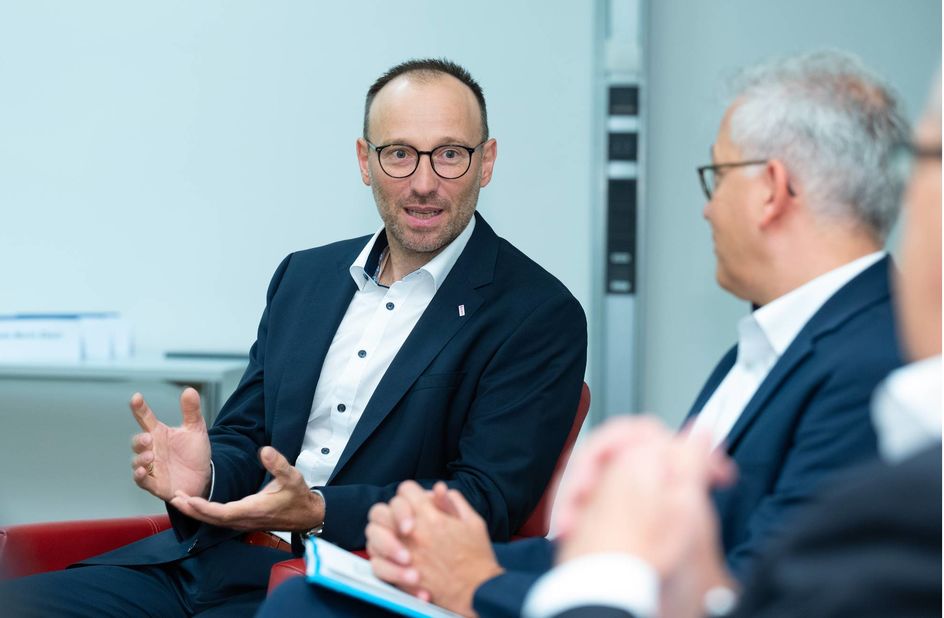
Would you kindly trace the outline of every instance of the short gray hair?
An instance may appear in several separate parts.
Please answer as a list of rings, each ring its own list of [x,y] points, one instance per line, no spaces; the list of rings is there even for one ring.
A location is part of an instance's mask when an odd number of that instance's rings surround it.
[[[811,207],[822,216],[851,220],[863,225],[883,242],[897,217],[905,178],[888,162],[894,147],[908,137],[909,129],[893,92],[851,55],[834,51],[820,51],[777,60],[745,70],[734,81],[734,102],[738,104],[730,119],[730,136],[746,159],[777,159],[782,160],[809,197]]]

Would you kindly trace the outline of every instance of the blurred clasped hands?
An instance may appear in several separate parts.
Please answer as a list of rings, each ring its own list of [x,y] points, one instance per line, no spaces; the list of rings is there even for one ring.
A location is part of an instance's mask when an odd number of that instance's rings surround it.
[[[736,476],[735,467],[721,449],[713,449],[710,436],[686,430],[677,434],[652,417],[638,416],[614,419],[596,430],[573,456],[555,504],[558,539],[557,563],[563,563],[593,554],[623,552],[646,562],[660,578],[660,615],[680,617],[701,616],[703,596],[712,588],[733,586],[721,553],[716,515],[710,497],[711,489],[732,484]],[[376,504],[370,511],[367,529],[367,549],[375,575],[421,598],[462,615],[475,616],[472,603],[475,591],[482,583],[504,572],[493,552],[484,521],[460,494],[440,481],[429,491],[412,481],[403,482],[391,502]]]

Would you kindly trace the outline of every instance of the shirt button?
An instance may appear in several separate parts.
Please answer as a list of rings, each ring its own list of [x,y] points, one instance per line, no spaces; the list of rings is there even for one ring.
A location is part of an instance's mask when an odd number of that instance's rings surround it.
[[[342,404],[338,404],[337,409],[338,412],[345,412],[346,408],[345,404],[341,403]]]
[[[321,453],[324,455],[328,455],[330,453],[330,449],[326,447],[325,447],[321,449]]]
[[[393,310],[395,307],[394,303],[390,302],[386,303],[386,309],[391,310]]]
[[[368,353],[364,350],[360,350],[357,354],[359,358],[365,358],[367,354]]]

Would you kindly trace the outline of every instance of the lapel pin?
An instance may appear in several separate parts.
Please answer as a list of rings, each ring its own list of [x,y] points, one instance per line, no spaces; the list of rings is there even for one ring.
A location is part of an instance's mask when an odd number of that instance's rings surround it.
[[[465,308],[464,304],[462,304],[458,306],[458,313],[459,317],[464,317],[465,315]]]

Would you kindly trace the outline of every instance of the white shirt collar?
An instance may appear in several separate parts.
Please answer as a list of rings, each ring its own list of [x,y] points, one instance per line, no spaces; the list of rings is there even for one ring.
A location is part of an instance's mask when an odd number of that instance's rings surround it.
[[[475,216],[473,216],[463,231],[436,256],[421,268],[408,275],[404,279],[424,273],[432,279],[434,287],[437,291],[445,280],[469,241],[475,228]],[[385,228],[381,227],[370,239],[350,267],[350,273],[359,290],[363,290],[365,285],[372,280],[373,272],[368,273],[366,267],[375,250],[377,259],[387,245],[385,236],[382,245],[377,243]]]
[[[754,311],[752,315],[778,357],[782,355],[805,325],[826,302],[847,283],[885,256],[886,251],[877,251],[852,261],[821,275]]]
[[[941,355],[907,365],[891,373],[876,389],[872,402],[872,420],[879,438],[879,450],[885,460],[891,462],[899,461],[923,448],[941,440],[942,430],[942,374]]]

